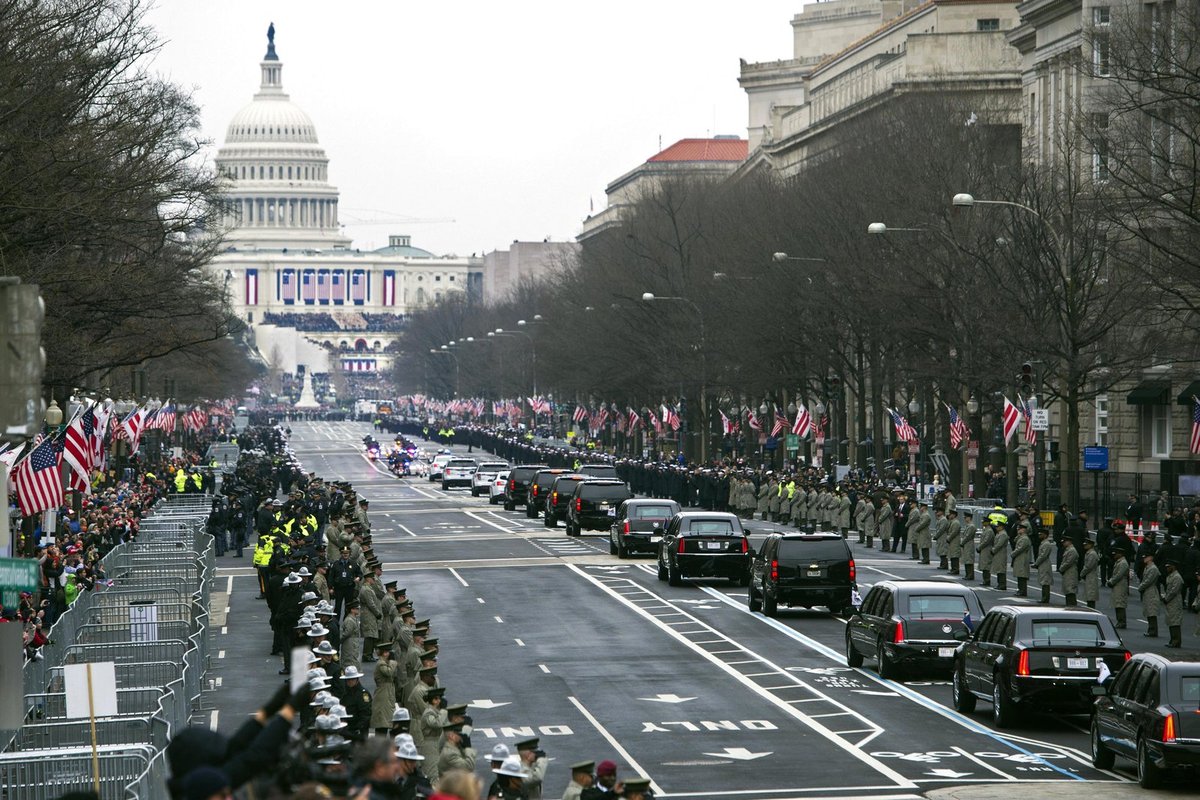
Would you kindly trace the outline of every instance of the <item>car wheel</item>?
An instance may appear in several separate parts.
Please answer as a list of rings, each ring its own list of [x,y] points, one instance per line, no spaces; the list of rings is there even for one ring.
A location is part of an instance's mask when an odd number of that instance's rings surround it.
[[[442,481],[441,486],[442,491],[447,491],[449,488],[448,482]]]
[[[576,537],[581,536],[581,528],[572,523],[568,520],[565,524],[567,536]]]
[[[525,511],[526,517],[536,519],[538,513],[534,507],[530,505],[527,505]]]
[[[557,528],[557,520],[552,512],[547,511],[544,515],[544,527],[549,528]]]
[[[1109,770],[1113,768],[1115,760],[1115,754],[1102,743],[1099,730],[1098,722],[1095,715],[1093,715],[1090,732],[1091,740],[1091,760],[1094,767],[1103,770]]]
[[[626,559],[630,558],[630,554],[624,545],[624,542],[618,541],[616,545],[616,551],[619,559]]]
[[[668,583],[672,586],[678,586],[682,585],[682,580],[680,572],[677,566],[673,566],[668,559],[667,567],[668,573]]]
[[[491,505],[495,505],[499,502],[497,497],[493,496],[489,496],[489,504]]]
[[[668,578],[668,573],[666,568],[660,560],[658,563],[657,577],[659,581],[666,581]]]
[[[751,579],[750,571],[747,569],[739,576],[732,579],[738,586],[745,587],[749,586]]]
[[[751,584],[748,591],[748,607],[751,612],[759,612],[762,608],[762,600],[756,596],[753,585]]]
[[[618,545],[614,542],[610,533],[609,542],[609,555],[618,555],[619,553]]]
[[[863,666],[864,660],[863,656],[859,653],[854,646],[852,637],[848,629],[846,635],[846,643],[845,650],[847,665],[852,668],[859,668]]]
[[[777,598],[768,595],[764,592],[762,601],[763,607],[763,613],[765,616],[773,618],[777,616],[778,610],[778,603]]]
[[[877,643],[877,651],[878,671],[879,677],[888,680],[896,680],[898,669],[892,660],[886,653],[882,636]]]
[[[1016,710],[1000,675],[996,674],[993,678],[993,687],[992,698],[993,704],[992,715],[994,725],[998,728],[1009,728],[1015,723]]]
[[[1155,789],[1161,785],[1164,771],[1151,761],[1148,748],[1143,737],[1139,736],[1137,743],[1137,773],[1139,785],[1145,789]]]
[[[966,686],[965,675],[962,669],[955,668],[952,679],[952,700],[954,708],[963,714],[969,714],[975,711],[977,699]]]

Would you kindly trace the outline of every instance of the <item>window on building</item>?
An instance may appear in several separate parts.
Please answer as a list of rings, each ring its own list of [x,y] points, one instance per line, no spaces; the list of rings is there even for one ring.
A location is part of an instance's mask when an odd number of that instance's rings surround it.
[[[448,278],[449,282],[455,282],[455,276],[451,275]]]
[[[1110,9],[1106,6],[1099,6],[1092,9],[1092,23],[1093,63],[1094,73],[1098,76],[1105,77],[1110,75]]]
[[[1000,22],[998,18],[986,18],[984,19],[977,19],[977,31],[1000,31]]]
[[[1097,182],[1104,182],[1110,178],[1109,147],[1108,130],[1109,122],[1108,113],[1095,113],[1090,116],[1092,121],[1091,130],[1092,146],[1093,180]]]
[[[288,165],[287,170],[287,177],[290,181],[292,178],[292,167]]]
[[[435,275],[434,277],[434,281],[436,282],[440,282],[442,277],[441,275]]]
[[[1100,394],[1095,399],[1095,430],[1094,443],[1099,446],[1108,446],[1108,425],[1109,403],[1107,394]]]
[[[269,166],[268,169],[268,179],[274,179],[274,166]]]
[[[1152,405],[1145,407],[1144,423],[1148,428],[1146,439],[1149,446],[1149,457],[1154,458],[1169,458],[1171,453],[1171,407],[1167,405]]]

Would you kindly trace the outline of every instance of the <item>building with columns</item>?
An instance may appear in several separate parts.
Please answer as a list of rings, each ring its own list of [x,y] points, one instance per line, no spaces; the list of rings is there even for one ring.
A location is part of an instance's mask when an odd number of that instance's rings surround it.
[[[312,120],[283,90],[283,64],[276,52],[272,25],[266,54],[260,63],[261,83],[251,102],[233,116],[214,163],[227,183],[224,234],[225,249],[210,265],[229,285],[234,311],[251,326],[262,356],[272,366],[294,375],[301,364],[312,371],[372,372],[387,368],[392,360],[389,350],[399,336],[407,314],[452,292],[482,293],[483,259],[436,255],[413,245],[408,235],[391,235],[387,247],[369,251],[355,249],[338,222],[339,190],[329,180],[329,161]],[[320,360],[320,353],[328,354],[327,363],[305,363]]]

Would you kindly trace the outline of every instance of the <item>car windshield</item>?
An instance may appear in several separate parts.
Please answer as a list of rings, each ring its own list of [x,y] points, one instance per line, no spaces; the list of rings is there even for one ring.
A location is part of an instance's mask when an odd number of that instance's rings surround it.
[[[581,497],[588,500],[601,501],[617,501],[625,499],[629,497],[629,490],[623,485],[617,485],[615,486],[587,486],[581,490]]]
[[[476,466],[475,462],[467,460],[453,460],[447,463],[447,467],[454,468],[475,468]]]
[[[782,539],[779,545],[779,560],[787,562],[843,560],[848,558],[847,547],[841,540],[818,540],[808,541]]]
[[[633,509],[633,517],[639,519],[666,519],[672,515],[672,511],[671,507],[665,506],[638,506]]]
[[[615,467],[600,465],[582,465],[579,470],[581,474],[585,474],[594,477],[608,477],[617,478],[617,473]]]
[[[1182,675],[1170,684],[1168,702],[1184,708],[1196,709],[1200,713],[1200,675]]]
[[[1096,622],[1079,620],[1067,620],[1045,620],[1032,622],[1032,639],[1035,644],[1095,645],[1103,642],[1107,639]]]
[[[731,522],[727,520],[694,520],[689,524],[688,533],[695,534],[730,534],[734,532],[733,526]]]
[[[507,469],[507,464],[491,463],[484,463],[478,468],[483,471],[493,472],[505,469]]]
[[[946,618],[961,619],[967,612],[966,599],[960,596],[940,595],[909,595],[908,600],[908,615],[917,618]]]
[[[536,482],[539,487],[547,488],[558,478],[560,473],[546,473],[548,474],[540,475],[536,478]]]

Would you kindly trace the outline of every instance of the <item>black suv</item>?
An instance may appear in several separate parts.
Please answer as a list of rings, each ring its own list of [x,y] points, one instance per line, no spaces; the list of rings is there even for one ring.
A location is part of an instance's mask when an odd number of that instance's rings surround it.
[[[549,468],[545,465],[519,465],[511,469],[505,494],[504,509],[510,511],[514,511],[517,505],[526,504],[531,483],[537,472]]]
[[[644,498],[627,500],[619,506],[610,528],[609,553],[623,559],[637,552],[654,553],[669,520],[682,509],[674,500]]]
[[[588,480],[586,477],[572,472],[556,476],[550,487],[548,495],[544,499],[545,508],[543,518],[544,526],[548,528],[556,528],[559,521],[567,520],[567,510],[571,502],[576,488],[575,484]]]
[[[963,713],[973,713],[978,698],[991,701],[993,722],[998,729],[1012,726],[1023,709],[1065,713],[1088,713],[1093,703],[1091,686],[1096,684],[1102,661],[1112,673],[1123,667],[1130,656],[1108,615],[1086,608],[996,606],[987,613],[970,638],[956,652],[952,684],[952,698],[956,709]]]
[[[1200,765],[1200,662],[1172,662],[1157,654],[1143,653],[1132,657],[1104,687],[1093,687],[1093,692],[1101,695],[1095,705],[1091,726],[1092,764],[1099,769],[1111,770],[1117,755],[1134,760],[1140,785],[1149,789],[1158,787],[1169,770],[1188,767],[1194,772]]]
[[[589,478],[593,478],[613,480],[619,480],[619,476],[615,467],[611,465],[594,463],[595,464],[583,464],[574,471]]]
[[[543,468],[536,472],[530,481],[526,498],[526,517],[531,518],[536,518],[539,512],[546,508],[546,500],[550,493],[553,483],[560,475],[573,474],[571,470],[562,468]]]
[[[771,534],[762,544],[751,562],[748,601],[750,610],[763,612],[768,617],[776,616],[778,605],[810,607],[821,605],[828,607],[835,615],[852,606],[856,582],[856,568],[849,547],[839,534],[830,533],[813,534]]]
[[[623,482],[616,480],[587,479],[577,486],[568,506],[566,520],[566,531],[568,536],[579,536],[583,530],[603,530],[610,526],[620,504],[632,497],[632,492]]]
[[[846,630],[846,661],[851,668],[861,667],[865,656],[872,655],[877,659],[879,676],[886,679],[896,678],[899,668],[910,665],[950,671],[959,644],[972,636],[967,620],[984,618],[983,608],[973,589],[952,582],[917,580],[892,580],[878,583],[870,589],[858,611],[849,617]]]
[[[658,545],[657,578],[678,587],[684,578],[723,577],[746,586],[750,554],[748,531],[736,515],[722,512],[683,512],[675,515],[669,522],[662,540]]]

